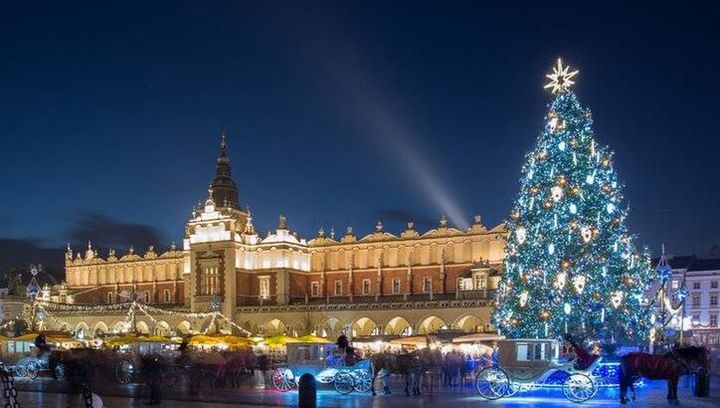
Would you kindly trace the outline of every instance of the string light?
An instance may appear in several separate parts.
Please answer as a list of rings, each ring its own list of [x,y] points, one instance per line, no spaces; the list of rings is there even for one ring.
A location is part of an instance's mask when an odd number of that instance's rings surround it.
[[[520,191],[507,224],[511,238],[506,247],[504,272],[499,286],[505,288],[503,294],[498,294],[493,323],[508,337],[542,337],[546,330],[550,337],[561,337],[568,323],[570,330],[582,336],[610,341],[621,338],[631,341],[644,340],[649,332],[649,312],[638,296],[644,294],[651,279],[648,252],[637,249],[625,222],[627,210],[622,204],[622,186],[611,162],[613,155],[609,148],[596,143],[590,111],[582,106],[571,89],[577,73],[559,60],[547,76],[550,81],[545,86],[553,95],[540,136],[522,169]],[[550,285],[542,284],[534,274],[523,271],[546,271]],[[565,305],[574,312],[572,321],[565,318]]]

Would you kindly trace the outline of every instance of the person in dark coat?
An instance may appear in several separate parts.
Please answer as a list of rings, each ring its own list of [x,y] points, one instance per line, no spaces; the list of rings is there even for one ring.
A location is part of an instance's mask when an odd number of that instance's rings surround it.
[[[150,389],[149,401],[146,403],[149,405],[161,404],[162,367],[163,368],[161,357],[156,354],[148,354],[143,357],[142,362],[142,372],[146,382]]]
[[[337,347],[343,351],[349,346],[349,342],[345,334],[341,334],[338,338],[336,342]]]
[[[45,335],[41,333],[36,336],[34,343],[40,354],[41,355],[45,353],[50,352],[51,348],[50,347],[47,343]]]

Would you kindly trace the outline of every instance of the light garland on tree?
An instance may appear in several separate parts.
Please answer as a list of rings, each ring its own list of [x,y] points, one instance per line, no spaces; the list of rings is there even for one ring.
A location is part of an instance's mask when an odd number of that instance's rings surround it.
[[[566,327],[584,337],[611,340],[623,337],[634,339],[647,338],[649,330],[648,308],[641,302],[651,278],[648,251],[637,250],[625,223],[627,209],[622,206],[622,188],[612,165],[612,151],[595,142],[591,113],[581,106],[571,88],[578,73],[558,60],[545,87],[553,92],[545,125],[532,152],[527,155],[520,180],[520,192],[507,224],[508,230],[504,273],[501,277],[493,322],[507,337],[561,337]]]

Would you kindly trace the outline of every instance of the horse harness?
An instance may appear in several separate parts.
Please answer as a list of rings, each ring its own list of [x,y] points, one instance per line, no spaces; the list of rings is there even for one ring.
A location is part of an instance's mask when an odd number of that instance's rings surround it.
[[[683,372],[687,372],[689,374],[696,374],[698,370],[693,367],[688,361],[680,356],[676,351],[677,350],[673,350],[668,353],[670,357],[671,358],[676,361],[678,361],[684,366],[685,370],[683,370]]]

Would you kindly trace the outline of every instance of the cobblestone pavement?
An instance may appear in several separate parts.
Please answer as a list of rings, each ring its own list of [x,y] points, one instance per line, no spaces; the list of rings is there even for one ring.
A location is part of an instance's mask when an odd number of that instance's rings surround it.
[[[479,406],[528,408],[539,407],[620,407],[616,389],[602,389],[593,399],[580,405],[566,401],[559,389],[540,390],[494,401],[483,400],[469,388],[439,390],[417,397],[407,397],[399,391],[391,395],[380,395],[373,397],[367,394],[338,395],[335,391],[323,389],[318,392],[318,408],[380,408],[431,407],[474,408]],[[272,390],[261,390],[248,387],[237,389],[204,390],[195,395],[189,395],[181,389],[165,390],[163,406],[175,408],[194,408],[199,407],[216,408],[235,407],[239,408],[256,407],[297,407],[297,391],[282,393]],[[23,408],[55,408],[84,407],[77,397],[60,392],[57,382],[51,380],[37,381],[33,383],[32,391],[21,391],[19,397]],[[135,385],[122,388],[100,390],[105,406],[111,408],[145,407],[144,401],[141,397],[147,391],[141,386]],[[650,408],[670,406],[665,399],[665,382],[653,381],[638,389],[638,400],[628,405],[629,408]],[[711,398],[695,398],[688,383],[683,380],[679,392],[682,406],[702,408],[720,407],[720,378],[714,376],[711,387]],[[31,389],[25,384],[19,384],[19,389]]]

